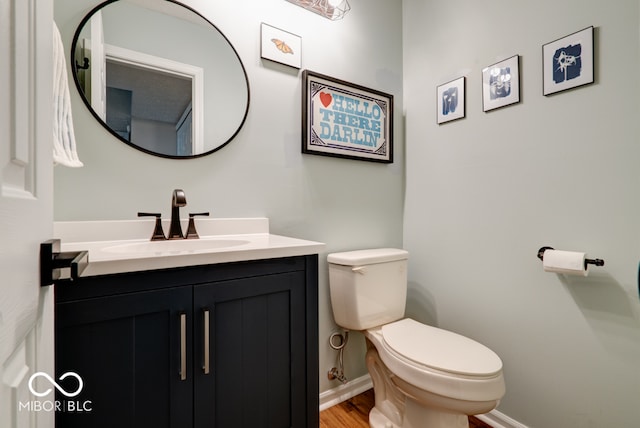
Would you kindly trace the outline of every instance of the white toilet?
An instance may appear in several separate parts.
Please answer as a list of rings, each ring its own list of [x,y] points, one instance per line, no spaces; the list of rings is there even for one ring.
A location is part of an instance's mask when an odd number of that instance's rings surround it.
[[[497,406],[505,391],[501,360],[492,350],[477,342],[458,334],[419,323],[404,317],[406,301],[408,252],[400,249],[383,248],[328,254],[330,291],[335,321],[342,328],[364,332],[367,344],[366,364],[374,386],[375,406],[369,416],[370,426],[376,428],[439,428],[468,427],[468,415],[487,413]]]

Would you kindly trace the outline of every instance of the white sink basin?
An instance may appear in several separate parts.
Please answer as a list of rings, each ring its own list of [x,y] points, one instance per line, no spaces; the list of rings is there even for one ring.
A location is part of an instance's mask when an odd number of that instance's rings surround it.
[[[247,244],[249,240],[233,239],[200,238],[202,239],[187,239],[160,241],[155,241],[128,243],[105,247],[101,250],[108,253],[123,254],[148,254],[152,255],[173,254],[183,254],[206,251],[225,249]]]

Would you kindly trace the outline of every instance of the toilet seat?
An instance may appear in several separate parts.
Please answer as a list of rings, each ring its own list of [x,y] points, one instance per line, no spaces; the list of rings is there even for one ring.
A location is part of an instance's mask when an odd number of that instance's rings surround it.
[[[440,396],[469,401],[483,401],[498,400],[504,395],[505,387],[501,360],[493,351],[481,344],[458,334],[419,323],[414,320],[406,318],[392,323],[370,329],[364,332],[366,338],[370,340],[375,347],[381,359],[391,372],[403,381],[420,389]]]
[[[382,335],[384,342],[396,356],[407,360],[416,365],[455,375],[491,377],[502,370],[502,363],[499,357],[489,348],[467,337],[448,331],[420,323],[412,319],[407,318],[382,326]]]

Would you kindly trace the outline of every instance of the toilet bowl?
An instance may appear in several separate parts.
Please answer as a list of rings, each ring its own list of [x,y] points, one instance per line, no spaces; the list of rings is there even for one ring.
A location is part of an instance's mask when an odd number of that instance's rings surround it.
[[[505,392],[502,363],[497,354],[482,344],[458,334],[420,323],[404,316],[408,252],[397,249],[372,249],[332,254],[328,255],[331,299],[336,323],[343,328],[360,331],[365,335],[367,345],[366,364],[374,385],[375,405],[369,416],[370,425],[375,428],[437,428],[468,427],[468,415],[487,413],[496,407]]]
[[[406,318],[389,324],[363,331],[368,343],[367,367],[370,373],[381,373],[386,370],[392,385],[381,376],[376,380],[372,374],[374,385],[378,382],[378,388],[397,388],[408,398],[403,405],[414,405],[413,416],[417,421],[410,425],[397,417],[392,427],[467,427],[467,415],[486,413],[495,408],[505,391],[501,360],[493,351],[481,344],[458,334],[419,323],[411,319]],[[372,426],[387,427],[386,423]],[[393,406],[401,407],[396,401]]]

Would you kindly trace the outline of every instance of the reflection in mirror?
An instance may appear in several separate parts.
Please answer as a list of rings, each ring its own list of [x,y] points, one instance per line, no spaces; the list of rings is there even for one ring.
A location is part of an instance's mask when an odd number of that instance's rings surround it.
[[[241,128],[247,115],[249,102],[249,88],[245,69],[233,46],[216,27],[193,10],[172,0],[110,0],[98,6],[83,20],[75,34],[73,44],[74,79],[84,101],[96,119],[119,139],[145,152],[168,158],[186,158],[200,156],[214,152],[229,142]]]

